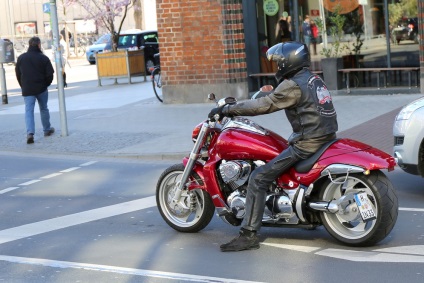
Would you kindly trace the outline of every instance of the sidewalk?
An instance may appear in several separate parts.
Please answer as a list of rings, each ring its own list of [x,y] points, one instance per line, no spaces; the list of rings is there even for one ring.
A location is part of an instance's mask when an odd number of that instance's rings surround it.
[[[150,80],[144,83],[143,78],[137,78],[135,84],[129,84],[124,80],[119,80],[120,85],[113,85],[112,80],[104,82],[104,87],[97,87],[97,80],[77,81],[70,81],[69,87],[65,89],[66,119],[69,134],[63,137],[62,133],[56,85],[52,85],[49,89],[50,96],[49,105],[52,126],[56,128],[56,133],[50,137],[43,137],[38,108],[35,115],[36,126],[35,143],[27,146],[24,119],[24,106],[22,97],[14,90],[15,94],[9,97],[9,104],[0,105],[0,152],[5,153],[9,152],[29,154],[76,155],[88,155],[110,157],[126,157],[150,159],[179,159],[188,154],[192,148],[191,133],[194,127],[207,118],[210,109],[214,107],[214,103],[200,104],[169,105],[160,103],[154,96]],[[391,131],[395,115],[402,106],[422,96],[421,94],[406,94],[378,95],[378,91],[373,91],[373,95],[344,95],[332,96],[338,114],[339,130],[338,136],[360,140],[391,154],[393,140]],[[291,129],[283,111],[251,118],[267,128],[285,137],[290,135]],[[75,67],[66,72],[83,72]],[[93,70],[93,66],[81,66]],[[73,74],[67,77],[77,76]]]

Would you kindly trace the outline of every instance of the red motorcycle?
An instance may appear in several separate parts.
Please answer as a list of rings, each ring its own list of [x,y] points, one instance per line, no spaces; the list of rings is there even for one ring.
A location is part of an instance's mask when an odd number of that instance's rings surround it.
[[[396,164],[395,159],[384,152],[358,141],[347,139],[337,139],[328,143],[312,156],[300,162],[277,178],[267,193],[265,210],[262,222],[263,226],[283,227],[292,226],[311,228],[323,225],[332,236],[343,243],[352,246],[367,246],[375,244],[385,238],[395,225],[398,213],[398,200],[394,187],[381,169],[393,170]],[[180,232],[198,232],[209,224],[216,210],[219,216],[226,222],[235,226],[240,225],[245,214],[245,201],[247,185],[251,171],[271,160],[289,146],[287,140],[273,132],[244,117],[226,117],[218,122],[207,120],[194,128],[192,135],[194,147],[189,156],[183,159],[183,163],[171,166],[162,173],[158,181],[156,191],[156,202],[162,216],[169,226]],[[236,99],[228,97],[217,102],[218,106],[235,103]],[[215,96],[210,94],[209,99],[215,100]]]

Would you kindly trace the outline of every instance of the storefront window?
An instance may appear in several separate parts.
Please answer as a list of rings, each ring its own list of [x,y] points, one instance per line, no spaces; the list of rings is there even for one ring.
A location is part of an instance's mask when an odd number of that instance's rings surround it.
[[[322,23],[326,26],[321,26],[310,43],[311,58],[313,63],[311,68],[317,70],[321,69],[320,60],[328,55],[325,48],[331,48],[334,44],[335,39],[331,32],[335,25],[331,20],[338,12],[344,19],[340,43],[343,48],[337,57],[356,56],[355,60],[345,60],[345,68],[357,67],[361,68],[366,67],[372,68],[389,67],[412,67],[419,66],[419,40],[417,15],[418,9],[416,0],[405,0],[401,1],[391,0],[359,0],[345,1],[323,0],[275,0],[278,4],[278,13],[271,16],[267,14],[263,7],[265,0],[257,0],[258,31],[260,42],[260,50],[266,50],[265,46],[270,46],[285,40],[279,33],[279,20],[284,19],[289,21],[291,39],[305,41],[302,32],[302,23],[307,15],[312,23]]]

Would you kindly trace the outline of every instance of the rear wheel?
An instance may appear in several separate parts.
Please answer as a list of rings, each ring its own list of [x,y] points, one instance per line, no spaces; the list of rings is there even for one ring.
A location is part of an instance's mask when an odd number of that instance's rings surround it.
[[[209,194],[201,189],[197,189],[190,191],[186,188],[183,189],[180,199],[174,203],[173,199],[179,183],[183,174],[184,168],[184,164],[175,164],[164,171],[160,177],[156,189],[156,201],[161,215],[168,225],[180,232],[198,232],[207,226],[210,222],[214,214],[215,207]],[[202,185],[202,181],[196,173],[192,172],[188,180],[197,184]]]
[[[161,75],[161,71],[159,68],[155,68],[157,69],[154,69],[151,78],[152,76],[152,80],[153,88],[154,92],[157,98],[160,102],[163,102],[162,90]]]
[[[147,58],[146,61],[145,65],[147,72],[147,74],[150,74],[150,71],[153,67],[154,69],[155,64],[153,59],[151,58]]]
[[[389,179],[380,171],[373,171],[368,175],[357,174],[348,176],[345,180],[346,175],[335,178],[332,183],[330,180],[326,181],[322,188],[320,195],[320,199],[326,201],[338,200],[342,197],[362,192],[366,193],[370,201],[376,216],[376,219],[364,222],[359,214],[357,205],[354,201],[347,205],[344,210],[336,213],[321,212],[321,218],[324,226],[331,235],[338,240],[348,245],[355,246],[370,246],[384,239],[390,232],[394,226],[398,215],[398,201],[396,193]]]

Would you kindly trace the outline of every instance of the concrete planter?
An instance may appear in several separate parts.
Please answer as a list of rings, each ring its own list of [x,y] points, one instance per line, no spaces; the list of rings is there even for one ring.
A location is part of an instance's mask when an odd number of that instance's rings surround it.
[[[112,78],[116,79],[121,78],[128,78],[130,84],[131,82],[131,76],[137,76],[144,75],[144,81],[146,81],[146,74],[144,54],[144,50],[136,50],[132,51],[125,50],[121,51],[115,52],[100,53],[96,54],[96,59],[98,78],[98,86],[101,86],[101,78]]]
[[[343,59],[341,58],[323,58],[321,62],[324,79],[327,86],[329,90],[339,90],[343,88],[343,77],[342,73],[338,72],[338,70],[343,68]]]

